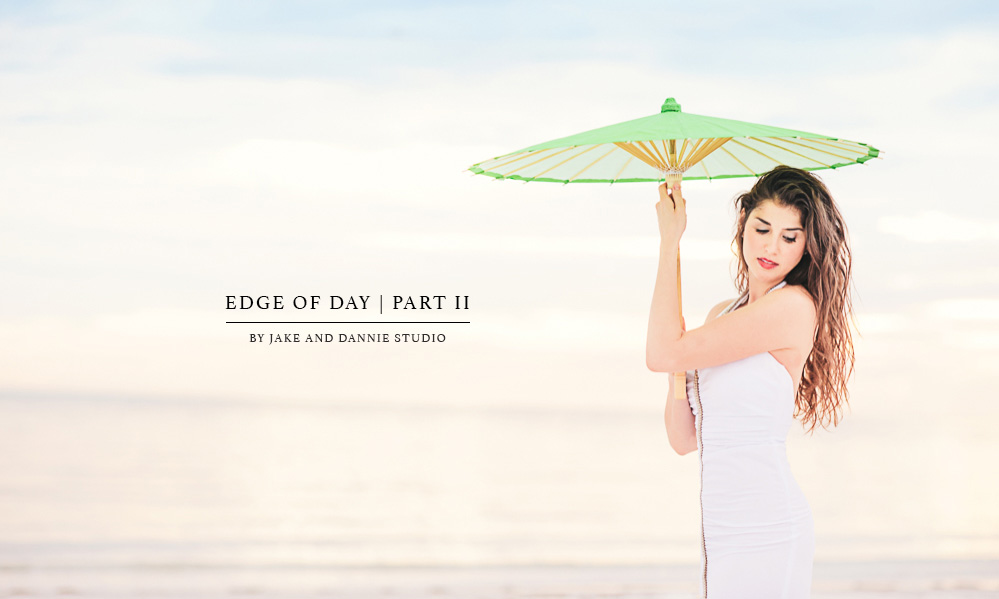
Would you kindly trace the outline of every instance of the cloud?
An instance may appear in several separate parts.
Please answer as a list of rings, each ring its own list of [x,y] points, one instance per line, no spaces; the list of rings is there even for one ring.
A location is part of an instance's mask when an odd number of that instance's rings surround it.
[[[999,300],[991,298],[959,298],[930,302],[925,305],[926,313],[930,316],[946,320],[979,322],[986,321],[999,321]]]
[[[853,330],[861,335],[889,333],[894,333],[907,330],[911,326],[911,321],[905,314],[891,313],[866,312],[855,314],[856,326]]]
[[[568,237],[534,236],[514,234],[504,235],[462,234],[415,234],[395,232],[381,232],[370,235],[358,236],[355,241],[358,245],[392,250],[466,253],[470,252],[527,254],[537,256],[546,255],[641,258],[646,259],[658,255],[659,238],[652,236],[608,237]],[[704,261],[731,259],[730,240],[693,238],[681,240],[681,251],[683,260]]]
[[[909,241],[919,243],[971,243],[999,241],[999,221],[993,220],[968,218],[938,211],[927,210],[911,215],[893,215],[880,218],[877,223],[877,227],[880,232],[897,236]]]
[[[199,339],[209,337],[223,339],[230,333],[223,328],[218,313],[202,310],[191,310],[166,307],[158,307],[118,313],[103,314],[95,318],[94,327],[99,335],[112,334],[128,337],[141,336],[182,339]]]
[[[983,351],[992,351],[999,350],[999,330],[977,330],[973,331],[950,331],[945,334],[945,341],[952,346],[964,349]]]
[[[522,316],[500,313],[483,313],[478,315],[474,334],[481,342],[516,350],[532,349],[561,352],[572,351],[592,352],[598,351],[630,352],[644,347],[647,323],[644,314],[637,317],[614,312],[559,309],[555,310],[538,310]]]

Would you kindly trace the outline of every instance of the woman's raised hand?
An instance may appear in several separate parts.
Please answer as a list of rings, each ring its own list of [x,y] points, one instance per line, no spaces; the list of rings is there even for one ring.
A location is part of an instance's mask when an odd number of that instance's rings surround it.
[[[660,184],[659,189],[660,201],[656,204],[661,242],[668,245],[677,245],[685,229],[686,221],[685,203],[682,195],[680,181],[671,185],[666,183]]]

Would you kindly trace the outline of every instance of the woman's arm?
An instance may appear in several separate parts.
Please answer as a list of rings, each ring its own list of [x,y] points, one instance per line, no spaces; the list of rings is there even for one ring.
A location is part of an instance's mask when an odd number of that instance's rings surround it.
[[[688,402],[678,402],[674,395],[674,377],[669,375],[669,385],[664,417],[668,437],[670,445],[678,455],[684,455],[697,449],[697,445],[695,421],[693,413]]]
[[[682,331],[676,285],[678,244],[686,223],[685,206],[678,183],[668,190],[665,184],[660,186],[660,200],[656,206],[661,237],[659,264],[651,308],[647,338],[647,367],[656,372],[676,372],[722,364],[767,351],[794,347],[809,348],[815,325],[815,306],[808,292],[797,286],[786,287],[767,294],[743,308],[711,320],[701,327],[690,331]]]
[[[689,403],[677,401],[674,392],[674,377],[670,376],[664,417],[667,433],[671,447],[680,455],[684,455],[697,449],[695,419]],[[724,302],[714,307],[709,313],[706,322],[714,319],[729,302]]]
[[[685,206],[679,183],[669,186],[664,183],[659,186],[660,201],[656,205],[657,216],[660,233],[660,245],[658,269],[654,288],[647,335],[647,366],[652,371],[664,371],[662,357],[668,353],[672,344],[683,335],[677,286],[677,264],[679,251],[678,245],[686,224]]]
[[[647,352],[647,364],[651,370],[659,372],[678,372],[694,368],[708,367],[730,362],[768,351],[787,348],[808,348],[815,325],[815,305],[806,290],[792,286],[774,291],[739,309],[716,318],[699,328],[685,332],[678,336],[659,335],[655,346],[650,342]]]

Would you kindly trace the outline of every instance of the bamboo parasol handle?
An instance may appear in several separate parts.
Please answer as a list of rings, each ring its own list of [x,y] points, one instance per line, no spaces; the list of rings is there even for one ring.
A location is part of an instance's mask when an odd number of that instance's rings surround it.
[[[687,402],[686,383],[686,372],[678,372],[671,375],[674,377],[674,398],[683,402]],[[682,299],[681,286],[680,261],[679,248],[677,254],[677,284],[678,306],[680,317],[682,323]]]
[[[679,401],[687,403],[686,380],[686,372],[672,373],[674,386],[674,398]],[[678,309],[681,322],[683,322],[682,311],[681,270],[679,247],[677,253],[677,279]],[[671,185],[677,182],[682,182],[682,172],[666,172],[664,175],[667,184]]]

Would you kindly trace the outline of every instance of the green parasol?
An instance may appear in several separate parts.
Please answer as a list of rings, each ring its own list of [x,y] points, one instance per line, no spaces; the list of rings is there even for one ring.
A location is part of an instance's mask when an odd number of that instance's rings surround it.
[[[535,145],[472,165],[468,170],[499,179],[569,183],[659,182],[663,181],[757,177],[782,164],[808,170],[832,169],[865,162],[879,156],[879,150],[862,143],[807,132],[685,113],[673,98],[668,98],[658,114],[596,129]]]
[[[681,180],[716,179],[759,176],[782,164],[806,170],[832,169],[865,162],[880,155],[880,151],[863,143],[812,133],[682,112],[674,98],[667,98],[658,114],[600,128],[538,144],[474,164],[467,170],[499,179],[564,183],[677,182]],[[677,373],[675,388],[678,399],[686,399],[686,390],[682,373]],[[680,296],[680,267],[678,255],[677,286]]]

